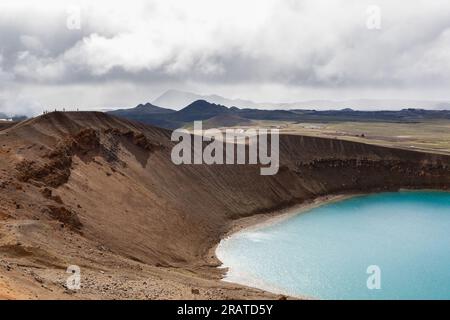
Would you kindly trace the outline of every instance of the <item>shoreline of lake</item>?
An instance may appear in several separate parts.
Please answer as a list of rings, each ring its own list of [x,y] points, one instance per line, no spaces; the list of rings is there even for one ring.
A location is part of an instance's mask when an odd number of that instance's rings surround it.
[[[313,200],[302,203],[289,208],[268,213],[249,217],[237,220],[233,222],[228,232],[224,235],[219,243],[215,247],[214,252],[217,258],[222,264],[219,268],[227,270],[230,266],[224,266],[223,262],[219,257],[217,251],[223,242],[232,236],[244,232],[253,231],[272,226],[309,211],[325,205],[346,200],[360,196],[366,196],[387,193],[410,192],[448,192],[447,190],[427,189],[407,189],[403,188],[395,191],[364,193],[339,194],[320,197]],[[305,296],[301,296],[284,291],[272,285],[268,285],[263,279],[253,279],[254,276],[247,278],[244,276],[242,277],[243,281],[228,281],[224,275],[223,281],[234,283],[265,290],[277,294],[283,294],[302,299],[310,297]]]

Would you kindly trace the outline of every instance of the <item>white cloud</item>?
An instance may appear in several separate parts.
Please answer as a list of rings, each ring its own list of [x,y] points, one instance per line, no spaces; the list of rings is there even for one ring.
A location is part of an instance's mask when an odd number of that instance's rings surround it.
[[[339,92],[353,92],[353,98],[359,98],[362,91],[371,88],[373,93],[398,89],[403,95],[405,88],[417,93],[417,88],[423,88],[425,97],[426,87],[433,87],[433,97],[439,87],[441,96],[449,97],[446,89],[450,83],[450,2],[443,0],[413,0],[406,3],[399,0],[280,0],[231,0],[225,1],[203,0],[135,0],[131,2],[98,0],[94,2],[79,0],[9,1],[0,2],[0,33],[7,35],[0,52],[3,56],[3,73],[8,74],[10,81],[21,81],[24,87],[31,85],[53,86],[57,95],[59,85],[91,85],[119,80],[125,83],[153,85],[156,80],[177,86],[193,84],[204,92],[220,87],[247,98],[246,88],[272,85],[273,92],[291,92],[295,89],[299,96],[307,90],[326,93],[339,88]],[[368,5],[379,5],[382,13],[380,30],[366,29],[367,9]],[[67,7],[79,4],[81,11],[81,30],[66,29]],[[263,95],[259,100],[272,100],[280,98],[269,90],[255,90]]]

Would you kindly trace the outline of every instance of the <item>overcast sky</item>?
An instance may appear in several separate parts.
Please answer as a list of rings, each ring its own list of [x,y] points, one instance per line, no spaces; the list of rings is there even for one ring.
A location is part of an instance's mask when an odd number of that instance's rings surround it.
[[[165,0],[129,1],[1,0],[0,5],[0,112],[28,113],[39,112],[45,107],[113,108],[131,106],[154,99],[166,90],[175,89],[260,101],[285,102],[314,99],[330,99],[339,100],[364,98],[450,100],[450,1],[446,0],[372,0]],[[381,10],[380,20],[375,9],[373,4]]]

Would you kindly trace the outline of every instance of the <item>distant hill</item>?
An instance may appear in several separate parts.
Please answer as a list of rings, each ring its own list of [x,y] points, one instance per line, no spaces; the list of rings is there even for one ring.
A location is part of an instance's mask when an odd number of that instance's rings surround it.
[[[181,91],[177,90],[168,90],[152,102],[156,105],[165,107],[169,108],[178,109],[182,108],[198,100],[205,100],[217,104],[229,107],[235,106],[241,108],[250,107],[255,108],[259,105],[249,100],[235,99],[230,99],[217,95],[202,95],[190,92]]]
[[[211,103],[205,100],[198,100],[191,103],[184,108],[178,111],[157,107],[152,104],[140,105],[131,109],[124,109],[108,112],[111,114],[132,120],[165,128],[173,129],[178,128],[197,120],[206,120],[221,115],[229,115],[229,117],[220,117],[216,119],[219,125],[224,126],[220,123],[235,123],[239,122],[243,123],[247,120],[255,119],[256,120],[278,120],[283,121],[294,120],[300,120],[299,116],[295,112],[283,110],[277,110],[241,109],[234,107],[229,108],[219,104]],[[144,107],[149,105],[152,107]]]
[[[138,121],[143,123],[165,128],[173,128],[177,126],[164,118],[164,116],[177,112],[175,110],[164,108],[159,107],[149,103],[145,104],[140,104],[134,108],[126,109],[122,109],[106,112],[108,113],[117,116],[129,119],[134,121]],[[161,115],[162,117],[157,117]]]
[[[197,100],[187,106],[181,110],[171,114],[168,118],[172,120],[186,122],[197,120],[205,120],[216,116],[222,114],[231,113],[230,109],[224,106],[208,102],[204,100]]]
[[[123,109],[109,112],[110,114],[123,117],[132,120],[165,128],[173,129],[184,126],[187,122],[192,122],[196,120],[204,120],[223,114],[231,112],[227,107],[221,105],[210,103],[204,100],[197,100],[182,109],[178,111],[158,107],[151,104],[139,105],[137,107],[130,109]]]
[[[440,110],[450,110],[450,101],[407,100],[397,99],[355,99],[338,101],[332,100],[312,100],[298,101],[286,103],[262,102],[256,102],[248,100],[238,99],[231,99],[214,94],[210,95],[203,95],[190,92],[175,90],[169,90],[153,101],[153,104],[168,108],[179,109],[197,100],[204,100],[229,107],[261,109],[278,109],[289,110],[296,109],[339,110],[349,108],[360,110],[398,110],[412,108],[417,109]]]
[[[450,120],[450,110],[429,110],[409,108],[396,111],[362,111],[345,108],[341,110],[308,110],[304,109],[282,110],[264,110],[252,108],[245,108],[241,109],[236,107],[229,108],[219,104],[211,103],[205,100],[197,100],[178,111],[159,107],[149,103],[130,109],[126,109],[111,111],[110,114],[122,117],[163,128],[174,129],[189,125],[196,120],[211,120],[208,124],[209,127],[215,126],[219,127],[230,126],[234,126],[240,123],[244,125],[245,121],[256,120],[288,121],[301,122],[337,122],[342,121],[377,122],[393,122],[410,123],[428,120],[440,120],[445,119]]]
[[[438,120],[442,119],[450,120],[450,110],[429,110],[409,108],[410,109],[404,109],[397,111],[365,111],[353,110],[348,108],[341,110],[328,110],[324,111],[306,110],[291,110],[301,119],[313,122],[340,121],[349,121],[372,122],[376,121],[381,122],[400,122],[407,123],[418,122],[426,120]]]
[[[28,119],[26,118],[28,117],[21,115],[10,115],[0,112],[0,119],[3,120],[21,121]]]
[[[344,100],[340,101],[328,100],[313,100],[288,103],[268,104],[267,107],[274,107],[286,109],[305,109],[330,110],[353,109],[363,111],[370,111],[383,110],[398,111],[404,109],[416,109],[439,110],[450,110],[450,102],[444,101],[411,100],[391,99],[353,99],[351,100]]]
[[[128,109],[121,109],[108,112],[110,113],[118,116],[129,115],[136,115],[157,114],[167,114],[175,112],[175,111],[171,109],[163,108],[157,106],[150,103],[145,103],[147,104],[140,104],[134,108]]]

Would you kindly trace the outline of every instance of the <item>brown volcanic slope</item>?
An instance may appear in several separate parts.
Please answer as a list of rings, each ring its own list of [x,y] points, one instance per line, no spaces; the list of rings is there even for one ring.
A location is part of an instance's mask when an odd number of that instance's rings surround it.
[[[262,291],[219,282],[220,273],[215,267],[218,262],[209,252],[236,219],[283,208],[327,194],[395,190],[402,187],[447,189],[450,184],[450,157],[387,148],[338,140],[298,136],[280,136],[281,168],[276,176],[260,176],[258,166],[242,165],[173,165],[170,159],[171,146],[170,131],[134,123],[102,113],[86,112],[56,112],[25,121],[0,132],[0,298],[237,298],[276,297]],[[71,264],[80,265],[82,272],[82,290],[74,292],[65,289],[66,269]]]
[[[0,120],[0,131],[3,130],[4,130],[15,125],[18,122],[8,121],[4,121]]]

